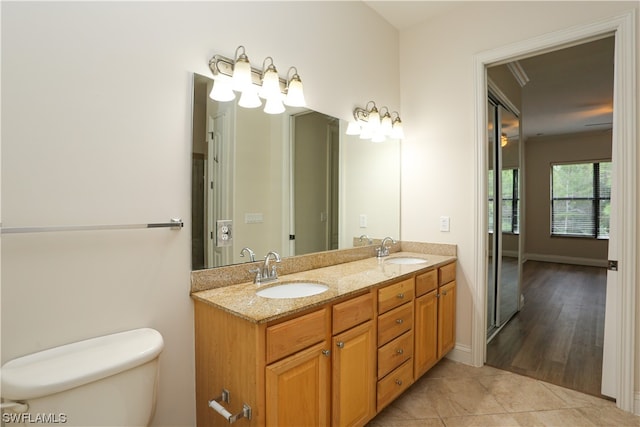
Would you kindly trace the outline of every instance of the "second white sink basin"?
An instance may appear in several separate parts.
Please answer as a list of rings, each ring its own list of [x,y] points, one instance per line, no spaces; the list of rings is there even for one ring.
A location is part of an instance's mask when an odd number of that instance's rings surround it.
[[[385,261],[386,263],[395,264],[418,264],[425,263],[428,261],[425,259],[413,257],[395,257],[393,258],[389,258]]]
[[[323,284],[311,282],[290,282],[264,288],[257,291],[256,294],[262,297],[274,299],[298,298],[316,295],[324,292],[328,290],[328,286]]]

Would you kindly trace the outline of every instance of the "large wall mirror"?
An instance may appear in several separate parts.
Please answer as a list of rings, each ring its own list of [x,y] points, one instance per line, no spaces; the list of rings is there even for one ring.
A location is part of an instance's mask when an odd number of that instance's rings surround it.
[[[197,270],[251,261],[251,251],[259,261],[270,251],[275,250],[283,257],[335,249],[350,248],[363,234],[373,238],[400,237],[400,141],[393,140],[377,143],[345,135],[346,123],[328,115],[307,109],[288,109],[284,114],[272,115],[264,113],[261,108],[249,109],[238,107],[234,101],[223,103],[211,100],[208,95],[214,82],[211,78],[195,74],[193,89],[192,210],[192,269]]]

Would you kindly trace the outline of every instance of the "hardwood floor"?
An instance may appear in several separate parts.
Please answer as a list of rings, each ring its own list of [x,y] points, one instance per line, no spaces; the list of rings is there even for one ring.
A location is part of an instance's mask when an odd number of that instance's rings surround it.
[[[522,286],[525,302],[522,309],[487,346],[487,361],[488,365],[600,397],[606,284],[606,268],[527,261],[523,268]]]

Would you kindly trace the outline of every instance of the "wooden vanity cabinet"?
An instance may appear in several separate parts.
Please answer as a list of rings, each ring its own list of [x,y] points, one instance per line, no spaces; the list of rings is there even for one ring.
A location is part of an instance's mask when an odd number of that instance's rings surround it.
[[[377,335],[378,352],[377,387],[376,393],[377,409],[378,413],[413,383],[413,351],[414,347],[413,333],[415,283],[414,276],[379,289],[377,293],[378,302]]]
[[[438,352],[438,360],[445,356],[455,345],[455,338],[456,298],[456,282],[455,277],[456,267],[456,263],[454,262],[438,268]]]
[[[331,363],[328,336],[330,329],[330,309],[327,307],[266,328],[266,360],[268,364],[265,369],[266,426],[288,426],[299,425],[318,426],[327,425],[330,417],[331,379]]]
[[[242,419],[242,425],[251,427],[320,426],[363,426],[444,356],[455,344],[455,303],[456,293],[455,266],[454,262],[343,300],[266,324],[255,323],[197,300],[194,304],[195,321],[197,426],[225,426],[229,422],[207,405],[210,400],[219,399],[224,389],[229,391],[229,402],[219,402],[232,414],[242,413],[244,403],[251,407],[251,420]]]
[[[424,374],[450,351],[455,346],[455,318],[456,284],[455,279],[456,263],[454,262],[418,275],[416,281],[415,324],[414,375],[415,380]]]
[[[364,294],[333,306],[332,368],[332,426],[362,426],[376,415],[375,399],[376,369],[375,350],[376,346],[373,301],[371,291]]]

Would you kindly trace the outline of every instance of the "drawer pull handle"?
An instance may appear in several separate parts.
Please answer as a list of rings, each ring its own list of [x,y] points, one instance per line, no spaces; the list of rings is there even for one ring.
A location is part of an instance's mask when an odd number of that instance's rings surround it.
[[[340,341],[338,342],[337,343],[338,348],[344,348],[344,342]]]
[[[402,355],[404,353],[403,350],[404,349],[399,349],[395,352],[399,355]]]
[[[213,399],[208,402],[208,406],[224,417],[228,422],[230,424],[235,422],[239,419],[244,417],[250,420],[252,417],[252,411],[250,406],[244,403],[242,412],[235,414],[231,414],[227,409],[223,407],[219,401],[230,403],[230,394],[228,390],[223,389],[221,396],[217,397]]]
[[[403,383],[402,380],[398,379],[396,379],[395,382],[398,386],[402,386]]]
[[[403,323],[403,319],[396,319],[396,323],[398,324],[402,324]]]
[[[331,351],[326,349],[321,351],[323,352],[322,353],[323,355],[328,357],[330,355]]]
[[[405,295],[403,294],[405,293],[399,293],[397,296],[398,299],[403,299]]]

